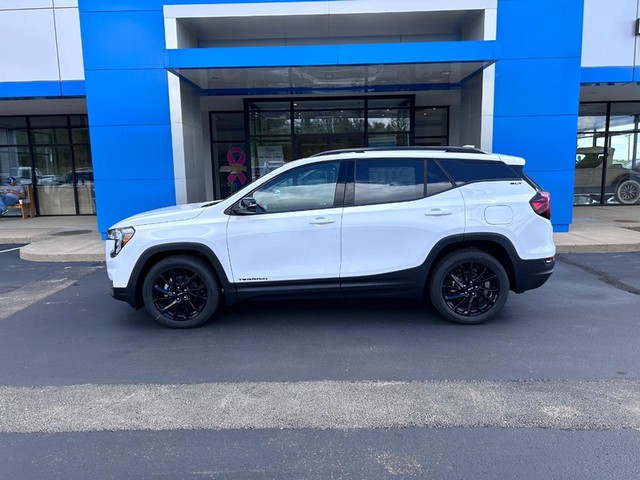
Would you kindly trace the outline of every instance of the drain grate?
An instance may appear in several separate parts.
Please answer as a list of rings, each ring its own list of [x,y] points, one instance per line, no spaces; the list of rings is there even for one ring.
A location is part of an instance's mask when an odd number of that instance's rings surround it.
[[[78,235],[82,234],[93,233],[93,231],[91,230],[71,230],[67,231],[64,231],[53,233],[52,236],[67,236]]]
[[[615,222],[622,223],[637,223],[637,220],[619,219],[617,219],[613,221]]]

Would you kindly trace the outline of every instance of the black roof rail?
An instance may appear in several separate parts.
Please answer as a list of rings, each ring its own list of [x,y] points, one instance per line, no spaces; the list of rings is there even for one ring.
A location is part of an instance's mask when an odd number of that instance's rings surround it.
[[[487,154],[487,153],[475,147],[467,146],[403,146],[399,147],[365,147],[344,149],[330,150],[314,154],[310,157],[315,157],[343,153],[359,153],[381,151],[395,151],[399,150],[406,151],[439,151],[449,153],[470,153]]]

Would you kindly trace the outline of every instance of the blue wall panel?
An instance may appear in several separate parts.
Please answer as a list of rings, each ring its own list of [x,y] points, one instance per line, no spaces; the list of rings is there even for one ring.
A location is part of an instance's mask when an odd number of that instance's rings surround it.
[[[583,7],[583,0],[499,0],[497,37],[499,58],[496,63],[493,149],[497,151],[524,156],[527,161],[527,169],[552,195],[553,224],[556,231],[566,231],[572,218],[574,172],[578,117]]]
[[[88,11],[83,8],[92,2],[80,2],[80,12],[88,111],[96,185],[96,198],[99,231],[105,232],[109,226],[123,218],[137,212],[175,204],[175,186],[173,166],[167,72],[164,66],[164,22],[162,12],[155,2],[128,2],[132,6],[140,6],[136,11],[111,11],[116,6],[111,2],[102,2],[112,8],[105,11]]]
[[[494,151],[507,154],[518,155],[525,157],[528,171],[546,170],[551,171],[572,171],[572,176],[575,165],[576,138],[567,142],[567,135],[576,128],[574,115],[558,115],[556,116],[515,116],[495,117],[494,127],[499,133],[494,139]]]
[[[175,192],[172,181],[160,181],[152,179],[138,179],[134,181],[127,179],[120,180],[96,180],[95,185],[96,202],[100,202],[104,205],[110,202],[112,206],[108,210],[103,216],[98,215],[98,226],[100,231],[104,233],[115,222],[145,210],[171,205],[175,205]],[[100,223],[103,217],[110,218],[106,223]]]
[[[151,126],[146,125],[142,126],[127,126],[91,127],[91,139],[92,147],[101,152],[105,152],[113,161],[94,163],[94,170],[98,178],[109,180],[130,180],[136,182],[143,179],[165,180],[169,179],[173,183],[174,177],[170,125],[161,125]]]
[[[631,66],[627,67],[583,67],[581,70],[581,83],[626,83],[634,81],[634,70],[638,70]]]
[[[148,12],[124,12],[80,13],[85,70],[100,69],[151,68],[162,68],[164,64],[163,50],[165,46],[164,29],[164,21],[162,11],[152,11]]]
[[[579,58],[582,46],[582,36],[583,0],[498,0],[498,39],[500,43],[500,57],[505,58],[524,58],[575,57],[577,52]]]
[[[501,60],[496,63],[496,83],[501,86],[495,90],[495,100],[494,116],[567,115],[576,115],[579,101],[580,85],[575,73],[580,71],[580,63],[578,58],[552,58],[550,59],[535,59]],[[567,77],[573,81],[567,82]]]
[[[73,97],[84,96],[85,92],[85,81],[34,81],[32,82],[0,82],[0,99],[51,97]]]
[[[167,73],[164,69],[130,70],[88,70],[86,74],[87,92],[87,105],[90,115],[91,125],[99,126],[112,125],[153,125],[170,123],[167,88],[168,84]]]

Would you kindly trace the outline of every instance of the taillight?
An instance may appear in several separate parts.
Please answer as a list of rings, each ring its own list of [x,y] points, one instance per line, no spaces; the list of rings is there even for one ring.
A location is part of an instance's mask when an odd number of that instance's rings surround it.
[[[530,201],[530,205],[537,214],[542,216],[550,220],[551,219],[550,200],[550,193],[543,191],[539,191]]]

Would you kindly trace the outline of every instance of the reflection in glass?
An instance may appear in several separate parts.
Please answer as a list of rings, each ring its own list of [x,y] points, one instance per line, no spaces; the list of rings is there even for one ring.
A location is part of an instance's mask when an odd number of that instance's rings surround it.
[[[21,184],[26,185],[32,183],[31,174],[31,163],[29,147],[0,147],[0,184],[5,185],[7,177],[12,176],[16,178]]]
[[[0,117],[0,145],[28,145],[28,137],[26,127],[26,118],[22,117]]]
[[[631,205],[640,203],[640,175],[638,155],[640,102],[627,102],[625,103],[611,103],[609,125],[607,132],[607,104],[582,104],[580,108],[576,157],[574,204],[579,205],[604,204],[614,204]]]
[[[279,137],[254,137],[251,142],[251,170],[254,180],[276,169],[281,166],[286,162],[293,160],[291,142],[289,137],[285,138]]]
[[[277,213],[295,211],[323,209],[333,207],[338,175],[339,162],[329,162],[321,164],[297,168],[288,173],[283,175],[261,187],[252,194],[257,204],[260,213]]]
[[[291,124],[290,111],[279,112],[275,111],[266,111],[254,112],[249,113],[250,133],[253,135],[291,135]]]
[[[387,109],[369,110],[368,115],[368,126],[369,132],[408,132],[410,129],[410,117],[408,109],[399,109],[385,108]]]
[[[69,134],[67,128],[58,128],[54,129],[52,128],[50,129],[40,129],[32,130],[32,135],[33,143],[38,144],[69,144]]]
[[[212,141],[232,142],[244,139],[244,112],[217,112],[211,114],[210,118],[212,131]]]
[[[73,181],[73,167],[71,146],[57,147],[49,146],[34,148],[36,170],[40,172],[36,187],[38,197],[40,213],[44,215],[75,214],[75,197]]]
[[[362,110],[321,110],[317,111],[301,111],[295,113],[295,130],[297,134],[330,133],[343,133],[364,132],[364,115]]]

